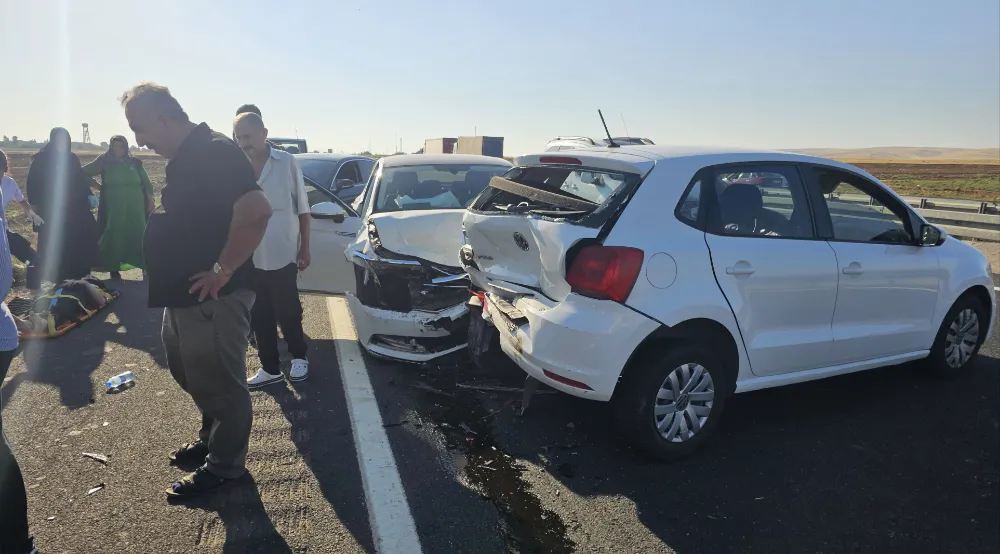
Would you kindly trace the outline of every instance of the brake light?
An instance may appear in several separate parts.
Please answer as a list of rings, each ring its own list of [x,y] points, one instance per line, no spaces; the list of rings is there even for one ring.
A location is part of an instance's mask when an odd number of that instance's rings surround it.
[[[545,164],[554,164],[577,165],[582,165],[581,160],[572,157],[558,156],[542,156],[540,159],[540,163]]]
[[[608,299],[621,303],[627,299],[637,279],[642,265],[644,254],[642,250],[629,247],[593,245],[585,247],[577,254],[567,273],[566,279],[576,293],[593,298]]]

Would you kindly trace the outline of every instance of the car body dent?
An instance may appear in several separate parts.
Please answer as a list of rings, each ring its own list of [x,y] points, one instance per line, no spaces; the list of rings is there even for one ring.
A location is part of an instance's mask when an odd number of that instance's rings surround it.
[[[629,349],[615,347],[617,343],[638,344],[660,326],[656,321],[623,305],[594,299],[574,294],[565,301],[556,302],[539,295],[517,297],[512,304],[525,318],[525,322],[511,330],[499,315],[495,297],[491,294],[486,296],[488,304],[483,316],[498,328],[502,350],[531,375],[560,390],[595,400],[608,400],[613,394],[619,375],[633,352]],[[594,390],[585,390],[554,381],[544,375],[545,370],[590,386]]]
[[[434,290],[467,289],[467,277],[458,266],[458,254],[461,244],[461,210],[430,210],[426,211],[376,213],[368,217],[377,229],[379,248],[372,244],[365,227],[344,253],[348,260],[364,270],[364,277],[358,285],[359,292],[372,279],[374,287],[393,286],[387,282],[391,274],[399,275],[405,272],[424,273],[420,293],[434,294]],[[372,338],[379,336],[409,337],[419,343],[420,339],[447,337],[461,324],[442,325],[447,322],[467,318],[468,308],[464,299],[437,310],[424,310],[411,305],[412,309],[406,311],[367,305],[355,294],[348,294],[349,304],[355,319],[359,340],[366,350],[377,356],[408,362],[425,362],[465,349],[465,341],[437,351],[415,352],[390,346]],[[442,266],[432,270],[427,267]]]
[[[487,247],[480,246],[474,253],[478,285],[485,289],[490,281],[518,283],[525,287],[540,289],[547,296],[556,300],[565,299],[570,293],[570,287],[565,280],[565,259],[568,250],[581,240],[595,238],[601,230],[533,216],[482,214],[468,211],[464,215],[463,222],[470,240],[478,240]],[[527,240],[528,248],[518,244],[517,234]]]
[[[348,292],[346,296],[355,324],[358,340],[370,353],[382,357],[417,363],[425,362],[464,349],[465,343],[435,352],[411,352],[386,346],[373,340],[377,335],[387,336],[421,338],[446,337],[452,333],[446,328],[448,322],[457,322],[468,315],[468,307],[465,302],[437,312],[418,310],[403,312],[377,308],[365,305],[352,293]]]
[[[461,224],[464,210],[447,209],[443,210],[420,210],[374,213],[367,220],[375,224],[381,244],[386,249],[403,255],[425,259],[434,263],[454,267],[459,265],[458,254],[462,245]],[[368,242],[367,233],[361,233],[360,241]]]

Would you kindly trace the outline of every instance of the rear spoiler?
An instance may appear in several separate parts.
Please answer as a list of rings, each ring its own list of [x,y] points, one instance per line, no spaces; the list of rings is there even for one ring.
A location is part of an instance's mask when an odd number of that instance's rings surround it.
[[[499,176],[493,176],[488,184],[492,188],[516,194],[531,200],[583,211],[592,211],[600,205],[585,200],[517,183]]]

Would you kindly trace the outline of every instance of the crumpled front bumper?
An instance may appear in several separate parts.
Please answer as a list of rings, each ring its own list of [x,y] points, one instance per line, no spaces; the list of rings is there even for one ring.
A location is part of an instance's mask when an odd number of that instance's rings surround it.
[[[354,321],[359,341],[368,352],[379,357],[416,363],[422,363],[465,349],[469,310],[465,302],[437,312],[418,310],[401,312],[364,305],[353,293],[347,293],[347,298]]]

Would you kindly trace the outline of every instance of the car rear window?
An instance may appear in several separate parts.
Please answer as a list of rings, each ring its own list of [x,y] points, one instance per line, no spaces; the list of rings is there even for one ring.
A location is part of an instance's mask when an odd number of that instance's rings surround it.
[[[502,174],[509,170],[509,166],[478,164],[434,164],[384,168],[378,188],[378,196],[373,212],[383,212],[409,210],[452,209],[464,209],[487,187],[492,177]]]
[[[471,207],[477,210],[489,212],[524,213],[556,218],[570,219],[585,224],[601,224],[604,212],[613,211],[641,179],[639,175],[584,167],[550,166],[517,167],[502,178],[491,182],[491,188]]]

